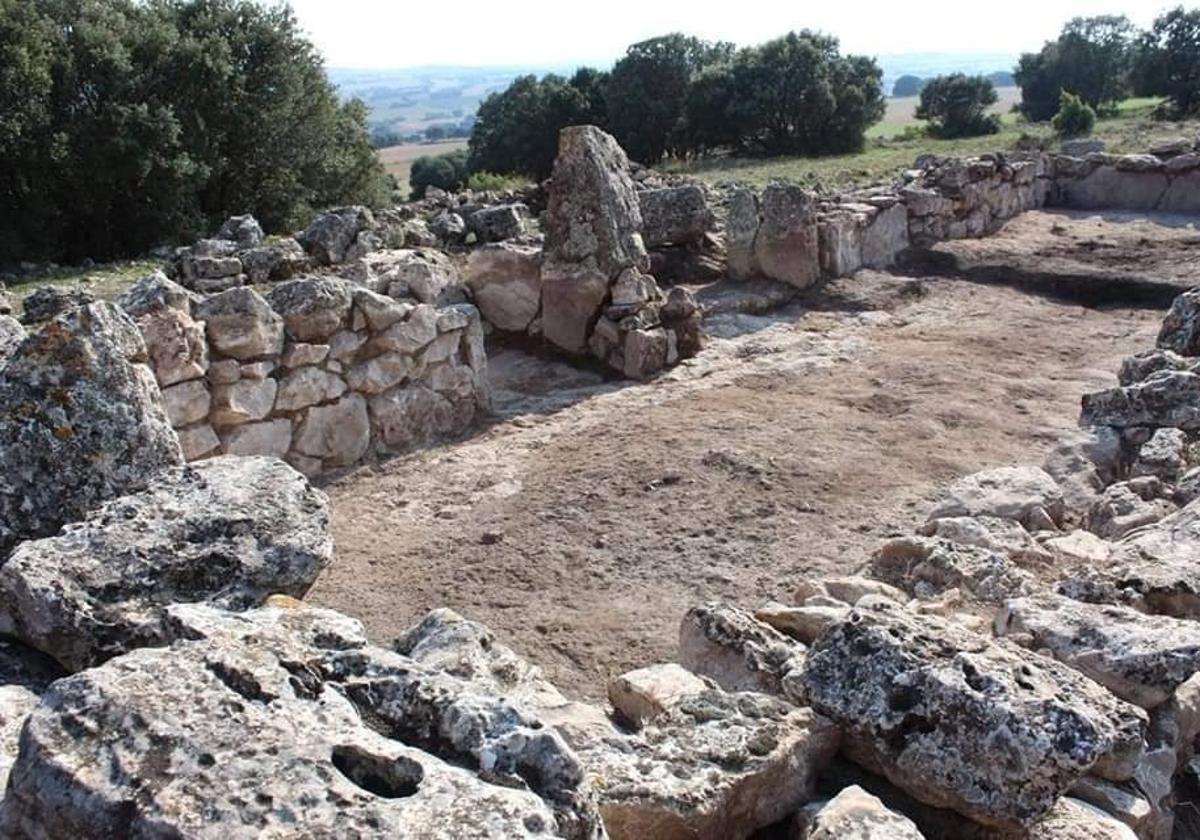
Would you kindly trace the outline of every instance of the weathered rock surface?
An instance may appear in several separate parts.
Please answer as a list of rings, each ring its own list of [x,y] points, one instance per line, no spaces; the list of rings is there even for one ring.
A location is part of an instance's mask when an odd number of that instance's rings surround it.
[[[612,736],[580,749],[580,758],[600,793],[600,805],[608,835],[616,840],[640,840],[651,837],[666,840],[738,840],[787,817],[811,798],[816,775],[838,750],[838,730],[824,717],[781,700],[752,693],[731,694],[710,690],[685,698],[634,736]]]
[[[498,242],[522,236],[525,230],[524,220],[529,210],[522,204],[505,204],[482,208],[472,213],[466,220],[468,229],[475,234],[478,240],[485,243]]]
[[[0,315],[0,370],[15,353],[17,349],[26,336],[26,330],[20,322],[8,315]]]
[[[1052,660],[1032,657],[1007,643],[972,633],[934,616],[918,616],[885,599],[863,599],[848,619],[827,632],[808,650],[803,675],[810,705],[843,726],[845,755],[926,803],[953,809],[983,823],[1011,830],[1030,826],[1049,811],[1062,793],[1087,770],[1102,766],[1108,774],[1128,778],[1144,749],[1146,713],[1117,699],[1076,672]]]
[[[1015,520],[1031,531],[1054,526],[1061,522],[1065,510],[1061,487],[1043,470],[1032,467],[1002,467],[979,472],[956,481],[947,488],[944,499],[937,504],[929,516],[930,520],[948,517],[971,516],[990,516]]]
[[[236,616],[203,606],[172,607],[172,628],[179,640],[169,649],[142,649],[57,683],[30,720],[0,816],[4,836],[34,840],[75,836],[242,838],[303,834],[316,837],[399,836],[446,838],[601,837],[600,821],[576,759],[552,730],[500,700],[471,690],[453,677],[427,670],[410,659],[367,646],[360,624],[341,615],[320,610],[267,608]]]
[[[1010,600],[996,620],[996,634],[1011,635],[1016,641],[1034,650],[1047,649],[1059,660],[1082,672],[1123,699],[1149,710],[1166,702],[1176,689],[1200,669],[1200,636],[1194,622],[1161,616],[1150,616],[1125,607],[1087,604],[1052,595]]]
[[[123,311],[109,303],[96,303],[69,311],[35,331],[21,345],[0,374],[0,559],[20,540],[54,534],[63,523],[77,520],[105,500],[143,488],[159,470],[181,463],[184,458],[150,370],[145,365],[146,349],[138,329]]]
[[[260,244],[264,238],[264,233],[258,221],[250,214],[229,217],[221,226],[216,235],[216,239],[230,240],[236,242],[239,248],[251,248]]]
[[[1165,317],[1157,339],[1157,347],[1161,350],[1168,350],[1186,357],[1200,355],[1200,289],[1193,289],[1180,294],[1173,302],[1171,308]]]
[[[206,322],[207,336],[212,347],[223,355],[240,360],[246,360],[277,355],[282,351],[284,340],[284,321],[257,292],[247,288],[236,288],[210,297],[197,304],[194,315],[199,320]]]
[[[541,248],[511,243],[498,243],[474,249],[470,255],[466,272],[466,282],[483,318],[499,330],[525,332],[538,314],[541,303]]]
[[[351,247],[355,242],[360,232],[373,226],[374,222],[373,216],[367,208],[359,206],[353,206],[326,211],[318,215],[298,239],[307,252],[321,265],[334,265],[344,262]]]
[[[41,323],[75,309],[88,305],[96,301],[94,295],[84,289],[70,289],[57,286],[45,286],[32,292],[23,300],[21,321],[28,326]]]
[[[1114,483],[1107,487],[1088,511],[1083,520],[1083,526],[1089,531],[1104,539],[1115,540],[1136,529],[1157,522],[1174,511],[1176,506],[1166,499],[1146,493],[1140,493],[1136,481]]]
[[[844,789],[833,799],[808,805],[797,815],[792,840],[925,840],[913,822],[903,815],[887,808],[881,800],[856,785]]]
[[[758,197],[751,189],[739,188],[730,193],[725,229],[726,261],[730,278],[736,280],[747,280],[759,273],[755,257],[755,242],[761,221]]]
[[[762,218],[754,243],[754,262],[763,275],[802,289],[810,288],[821,279],[818,232],[813,197],[800,187],[774,183],[767,186],[762,193],[760,206]]]
[[[701,678],[675,663],[665,663],[637,669],[615,678],[609,682],[607,694],[610,702],[621,718],[636,728],[640,729],[655,718],[667,713],[685,698],[697,695],[713,687],[712,683]]]
[[[230,609],[247,609],[274,592],[302,596],[333,555],[326,498],[286,464],[270,458],[215,458],[162,473],[144,490],[107,503],[82,522],[67,526],[59,536],[23,542],[0,569],[0,630],[49,655],[71,670],[88,667],[129,649],[165,643],[164,608],[171,603],[205,601]]]
[[[1200,430],[1200,374],[1186,370],[1161,370],[1134,384],[1087,394],[1083,396],[1081,422],[1090,425],[1105,425],[1118,428],[1139,427],[1174,427],[1190,431]]]
[[[711,679],[727,691],[755,691],[788,697],[799,701],[803,699],[803,689],[794,678],[803,666],[805,646],[755,618],[743,609],[712,603],[691,609],[682,620],[680,628],[679,655],[680,663],[688,670]]]
[[[1200,502],[1194,501],[1178,511],[1131,533],[1114,544],[1114,557],[1105,567],[1083,567],[1076,570],[1074,576],[1060,585],[1060,590],[1069,596],[1091,601],[1126,601],[1135,603],[1149,612],[1184,618],[1200,619],[1200,566],[1194,561],[1200,551]]]
[[[646,248],[656,248],[667,245],[679,245],[700,242],[715,223],[715,219],[709,207],[703,188],[694,183],[681,186],[642,191],[637,194],[642,218],[642,235]]]
[[[296,342],[318,343],[326,340],[339,330],[348,319],[352,300],[352,288],[347,282],[332,278],[306,278],[287,282],[273,288],[267,299],[268,303],[275,312],[282,317],[288,338]]]
[[[876,551],[871,560],[871,571],[882,580],[901,588],[918,598],[931,598],[952,589],[963,589],[984,602],[998,604],[1008,598],[1031,592],[1034,587],[1034,577],[1014,562],[1014,556],[1006,551],[934,538],[916,537],[903,537],[888,541]]]

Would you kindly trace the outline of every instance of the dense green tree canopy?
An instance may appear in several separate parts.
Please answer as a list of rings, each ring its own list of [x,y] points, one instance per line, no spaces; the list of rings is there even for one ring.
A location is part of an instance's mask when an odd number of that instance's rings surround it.
[[[350,201],[377,203],[386,197],[385,178],[372,150],[362,103],[339,103],[314,47],[303,37],[290,8],[235,0],[0,0],[0,204],[0,263],[28,257],[103,258],[136,253],[156,243],[206,230],[228,213],[253,212],[268,229],[283,229],[303,223],[313,207]]]
[[[1168,98],[1171,110],[1177,115],[1184,116],[1200,112],[1200,8],[1189,11],[1180,6],[1161,15],[1139,41],[1136,51],[1133,78],[1138,93],[1142,95],[1160,95]]]
[[[1059,110],[1059,100],[1063,90],[1073,91],[1096,110],[1109,109],[1128,94],[1129,76],[1136,30],[1127,18],[1119,15],[1074,19],[1066,24],[1057,40],[1046,44],[1040,52],[1021,55],[1014,77],[1022,90],[1022,111],[1030,120],[1048,121]]]
[[[468,165],[471,172],[517,173],[541,178],[549,174],[556,156],[559,130],[569,125],[590,123],[599,111],[598,98],[603,97],[603,77],[594,71],[581,70],[569,81],[558,75],[550,74],[541,79],[531,75],[518,78],[506,90],[491,95],[481,104],[469,145]]]
[[[613,68],[607,90],[608,127],[632,158],[646,164],[655,164],[666,153],[679,153],[683,130],[682,121],[690,87],[694,79],[706,68],[728,60],[733,55],[733,45],[726,43],[713,43],[676,33],[633,44]]]
[[[893,87],[892,96],[897,98],[910,97],[918,95],[924,83],[923,79],[914,75],[903,75],[895,80]]]
[[[988,113],[989,108],[997,103],[998,97],[994,84],[985,76],[968,76],[960,73],[935,78],[928,81],[921,90],[920,99],[915,115],[918,119],[929,120],[932,134],[945,138],[953,138],[986,135],[998,132],[1000,125],[998,117]]]

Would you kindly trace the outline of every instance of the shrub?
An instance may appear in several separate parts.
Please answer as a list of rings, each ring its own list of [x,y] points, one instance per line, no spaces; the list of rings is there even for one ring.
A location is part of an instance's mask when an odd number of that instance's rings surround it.
[[[427,187],[431,186],[448,191],[458,190],[465,184],[467,176],[467,152],[463,149],[435,156],[422,156],[413,161],[410,171],[409,181],[412,198],[419,199],[424,197]]]
[[[987,135],[997,133],[1000,128],[1000,118],[987,110],[999,100],[993,82],[982,76],[969,77],[960,73],[947,76],[940,76],[927,82],[921,93],[916,118],[929,121],[931,133],[942,138],[954,138]]]
[[[1052,120],[1052,127],[1057,134],[1063,137],[1076,137],[1089,134],[1093,130],[1096,119],[1096,114],[1093,108],[1083,101],[1081,97],[1064,90],[1061,95],[1059,110]]]

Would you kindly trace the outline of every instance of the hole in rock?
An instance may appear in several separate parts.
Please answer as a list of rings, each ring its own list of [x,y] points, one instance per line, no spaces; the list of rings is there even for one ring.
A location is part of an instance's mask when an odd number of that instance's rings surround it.
[[[423,769],[417,762],[405,757],[387,758],[372,754],[356,746],[339,746],[333,750],[332,761],[338,771],[357,786],[376,796],[392,799],[408,797],[416,793],[423,778]]]

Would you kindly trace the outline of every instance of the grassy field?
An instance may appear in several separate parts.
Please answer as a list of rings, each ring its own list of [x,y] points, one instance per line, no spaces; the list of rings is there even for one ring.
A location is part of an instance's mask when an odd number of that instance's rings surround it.
[[[468,147],[464,138],[440,142],[399,145],[378,150],[378,154],[387,171],[396,177],[402,188],[407,189],[412,162],[423,156],[434,156]]]
[[[868,130],[867,135],[870,139],[893,137],[902,133],[907,127],[920,125],[924,122],[915,118],[915,112],[920,100],[918,96],[912,97],[888,98],[887,109],[883,121]],[[1019,88],[1014,87],[996,89],[1000,99],[990,112],[1000,114],[1006,123],[1015,123],[1017,117],[1011,113],[1013,106],[1019,104],[1021,97]]]
[[[858,154],[812,158],[754,158],[716,157],[694,161],[669,163],[666,167],[669,171],[692,175],[709,183],[738,182],[760,187],[776,180],[834,189],[886,180],[911,167],[917,156],[928,153],[947,156],[977,154],[1015,149],[1024,135],[1035,135],[1047,143],[1054,141],[1049,126],[1024,124],[1013,115],[1007,115],[1001,133],[983,137],[949,140],[926,138],[901,141],[878,138],[869,141],[866,149]],[[1145,151],[1156,143],[1181,137],[1196,137],[1200,132],[1200,122],[1181,123],[1154,121],[1149,116],[1158,101],[1142,99],[1122,103],[1116,116],[1098,121],[1094,135],[1106,142],[1109,150],[1117,153]]]

